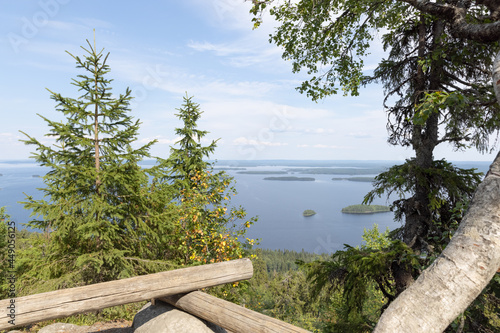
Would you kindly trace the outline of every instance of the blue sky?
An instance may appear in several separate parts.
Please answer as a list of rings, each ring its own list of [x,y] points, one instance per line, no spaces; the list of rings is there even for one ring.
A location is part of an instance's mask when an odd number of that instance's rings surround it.
[[[23,138],[21,130],[41,140],[48,129],[37,113],[54,120],[61,119],[46,87],[67,97],[77,98],[78,92],[70,83],[81,71],[75,68],[74,60],[64,51],[80,56],[85,53],[79,47],[92,39],[95,28],[97,46],[110,53],[109,62],[114,94],[123,93],[128,86],[136,97],[132,104],[132,115],[142,121],[139,144],[154,139],[159,140],[151,152],[155,155],[165,157],[177,139],[173,130],[182,125],[174,115],[186,93],[194,98],[204,112],[198,128],[211,132],[206,140],[220,139],[213,158],[242,160],[257,159],[382,160],[401,160],[413,156],[412,150],[387,145],[386,116],[382,106],[383,90],[375,85],[363,89],[357,98],[336,95],[316,103],[294,90],[305,76],[291,73],[291,64],[282,59],[280,49],[267,41],[275,23],[265,16],[263,26],[253,31],[249,3],[239,0],[126,1],[40,0],[36,1],[0,1],[0,8],[0,113],[2,121],[0,129],[0,160],[28,158],[32,148],[18,141]],[[456,152],[444,145],[436,150],[435,157],[453,160],[493,160],[493,155],[482,155],[474,151]],[[383,54],[380,46],[375,45],[371,56],[366,63],[366,71],[372,70]]]

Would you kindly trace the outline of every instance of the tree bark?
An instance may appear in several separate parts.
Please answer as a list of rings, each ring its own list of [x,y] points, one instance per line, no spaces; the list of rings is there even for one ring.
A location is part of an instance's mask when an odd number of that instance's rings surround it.
[[[442,1],[443,2],[436,2],[428,0],[398,0],[407,3],[420,11],[429,14],[441,19],[445,20],[450,23],[452,35],[459,38],[463,38],[480,42],[485,43],[495,42],[499,40],[500,30],[500,21],[498,21],[500,14],[500,2],[493,0],[473,1],[478,5],[484,5],[490,12],[489,19],[493,21],[489,23],[482,22],[478,23],[469,23],[467,20],[468,8],[464,5],[465,1],[456,2],[456,5]]]
[[[407,204],[405,224],[403,228],[403,241],[415,251],[420,252],[425,243],[420,240],[426,237],[430,226],[432,222],[432,218],[430,209],[429,188],[428,180],[421,177],[416,177],[415,192],[413,197],[409,200]],[[440,116],[438,112],[433,112],[428,118],[424,126],[414,125],[412,136],[412,145],[415,152],[415,165],[420,170],[431,169],[433,161],[433,152],[438,143],[438,125]],[[418,67],[415,82],[415,103],[418,103],[424,95],[425,91],[435,91],[439,89],[442,77],[442,60],[438,59],[433,59],[430,68],[430,72],[427,79],[420,64]],[[444,29],[444,22],[436,20],[432,24],[432,41],[431,52],[436,52],[440,46],[442,36]],[[418,55],[419,59],[424,59],[426,52],[426,33],[425,18],[422,14],[419,29],[419,36]]]
[[[495,274],[500,266],[500,154],[499,152],[485,178],[476,191],[469,208],[460,226],[447,247],[434,263],[423,272],[416,281],[395,300],[390,305],[381,317],[374,331],[378,333],[385,332],[430,332],[442,332],[477,297]],[[497,98],[500,102],[500,53],[496,57],[494,67],[493,82]]]

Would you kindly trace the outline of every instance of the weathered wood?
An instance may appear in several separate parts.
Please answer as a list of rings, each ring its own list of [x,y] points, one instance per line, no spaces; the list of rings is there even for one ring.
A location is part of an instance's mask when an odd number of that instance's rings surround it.
[[[241,259],[225,262],[186,268],[107,282],[86,286],[55,291],[15,298],[13,303],[8,299],[0,301],[1,314],[0,321],[0,330],[23,326],[40,321],[54,319],[97,310],[109,307],[177,294],[217,285],[234,282],[251,278],[253,274],[252,262],[248,259]],[[13,313],[16,317],[11,317],[11,304],[15,305]],[[14,325],[8,322],[14,318]]]
[[[268,333],[272,332],[283,333],[304,333],[309,331],[303,329],[273,318],[232,303],[207,294],[199,291],[194,291],[184,295],[176,295],[158,298],[161,300],[198,317],[220,326],[235,333]]]
[[[373,332],[380,333],[390,333],[394,332],[407,333],[419,332],[434,333],[443,332],[454,319],[466,310],[470,303],[479,295],[496,273],[500,263],[500,152],[482,183],[477,188],[468,210],[454,236],[441,254],[418,278],[413,284],[396,298],[383,313]],[[496,61],[498,72],[497,82],[500,86],[500,52]]]

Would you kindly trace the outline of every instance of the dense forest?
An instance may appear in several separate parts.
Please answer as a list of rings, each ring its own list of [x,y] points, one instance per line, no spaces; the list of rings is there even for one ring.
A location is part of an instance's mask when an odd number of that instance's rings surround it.
[[[214,295],[231,301],[253,310],[290,323],[314,332],[328,331],[333,321],[339,321],[343,305],[341,290],[334,291],[332,295],[322,292],[318,296],[312,297],[314,293],[312,284],[308,282],[308,274],[305,267],[317,261],[328,259],[331,255],[279,250],[252,249],[245,254],[252,259],[254,270],[254,276],[249,280],[241,282],[235,286],[231,285],[211,288],[208,292]],[[138,303],[105,309],[97,312],[59,319],[58,321],[67,322],[83,325],[90,325],[96,322],[123,319],[131,320],[144,303]],[[17,230],[16,235],[17,266],[31,265],[29,257],[34,255],[36,250],[33,246],[39,246],[42,242],[47,245],[45,236],[41,233],[24,230]],[[380,309],[382,296],[373,285],[370,289],[373,293],[366,307],[366,315],[372,322],[376,321],[377,313]],[[19,295],[26,295],[49,290],[49,286],[39,286],[35,288],[21,282],[17,291]],[[40,323],[35,327],[41,327],[54,321]],[[356,327],[347,323],[343,323],[341,327]],[[7,222],[8,216],[2,215]]]

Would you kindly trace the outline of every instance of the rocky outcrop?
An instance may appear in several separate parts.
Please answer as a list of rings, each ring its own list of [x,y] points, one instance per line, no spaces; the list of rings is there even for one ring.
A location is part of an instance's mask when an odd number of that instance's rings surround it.
[[[218,333],[226,333],[224,329],[193,316],[170,305],[162,302],[157,301],[155,305],[148,303],[135,315],[133,324],[134,332],[139,333],[145,333],[154,332],[161,333],[166,332],[179,333],[183,332]]]

